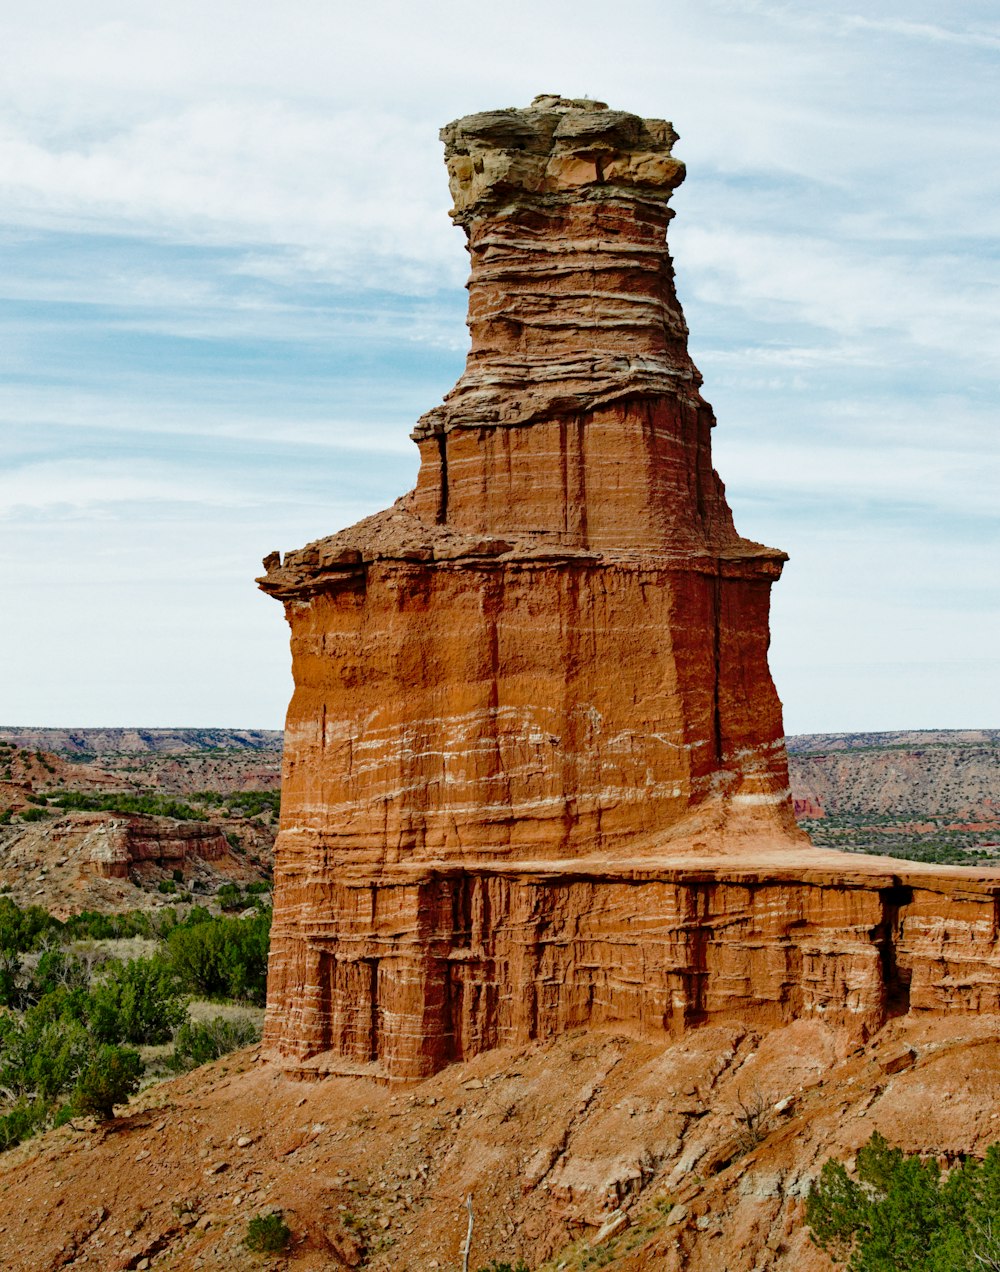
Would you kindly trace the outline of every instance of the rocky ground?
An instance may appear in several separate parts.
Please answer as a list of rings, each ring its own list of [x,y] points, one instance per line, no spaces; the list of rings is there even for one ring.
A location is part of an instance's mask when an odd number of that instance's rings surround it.
[[[1000,1019],[990,1016],[942,1020],[914,1016],[895,1019],[863,1048],[854,1048],[818,1021],[803,1021],[761,1036],[741,1025],[697,1029],[681,1039],[653,1042],[597,1031],[573,1034],[520,1051],[494,1051],[416,1085],[393,1088],[353,1076],[294,1082],[254,1049],[145,1090],[111,1126],[68,1125],[0,1156],[0,1268],[37,1272],[63,1267],[203,1269],[367,1267],[380,1272],[458,1271],[467,1221],[464,1200],[471,1193],[475,1222],[470,1272],[522,1258],[531,1272],[566,1272],[605,1266],[625,1272],[828,1272],[830,1261],[810,1244],[803,1198],[827,1156],[849,1160],[876,1128],[894,1143],[950,1160],[1000,1139]],[[197,795],[275,789],[281,744],[227,746],[224,735],[173,734],[148,745],[137,730],[134,738],[110,737],[103,753],[88,734],[47,751],[34,736],[0,748],[0,855],[0,881],[16,900],[57,910],[151,908],[177,901],[159,888],[174,881],[190,900],[208,900],[222,881],[266,876],[275,827],[272,813],[227,817],[227,804],[200,804]],[[987,859],[999,809],[997,734],[843,735],[789,740],[794,790],[814,839],[845,847],[912,846],[940,839],[941,827],[980,826],[966,860]],[[207,820],[59,809],[36,798],[67,791],[187,799]],[[93,841],[126,823],[129,843],[158,844],[168,855],[136,858],[123,878],[94,871]],[[242,1245],[251,1217],[280,1209],[294,1236],[284,1255],[253,1255]],[[190,852],[189,834],[215,842],[206,858]]]
[[[44,740],[66,744],[61,752],[25,746],[0,736],[0,888],[20,905],[39,904],[61,917],[86,908],[106,912],[159,907],[189,900],[205,903],[224,883],[254,884],[270,879],[277,822],[277,789],[280,783],[280,749],[219,745],[220,735],[170,735],[171,748],[82,751],[84,741],[94,748],[108,732],[114,746],[130,741],[109,730],[94,738],[50,730],[19,733],[25,743]]]
[[[706,1028],[661,1044],[593,1030],[515,1052],[496,1051],[399,1090],[348,1077],[295,1083],[250,1050],[144,1092],[113,1125],[63,1127],[0,1157],[0,1267],[23,1272],[82,1266],[116,1269],[368,1268],[378,1272],[457,1271],[467,1222],[464,1200],[471,1193],[475,1222],[470,1270],[521,1258],[533,1272],[609,1267],[625,1272],[826,1272],[832,1265],[811,1243],[803,1220],[804,1196],[827,1156],[849,1160],[876,1128],[894,1143],[952,1161],[960,1153],[981,1153],[1000,1133],[1000,1019],[941,1020],[895,1020],[865,1047],[848,1051],[822,1023],[804,1021],[760,1037],[738,1026]],[[281,1209],[294,1238],[283,1256],[252,1256],[242,1244],[251,1217]]]

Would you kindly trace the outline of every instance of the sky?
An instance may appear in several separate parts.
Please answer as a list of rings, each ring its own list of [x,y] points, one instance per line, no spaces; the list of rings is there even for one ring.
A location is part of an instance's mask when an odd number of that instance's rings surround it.
[[[414,484],[417,457],[409,429],[458,379],[467,347],[464,236],[448,220],[449,197],[437,129],[470,111],[526,104],[541,91],[588,97],[675,123],[689,178],[675,196],[670,240],[694,355],[718,417],[714,455],[742,534],[786,549],[792,558],[773,594],[771,662],[789,733],[1000,725],[999,420],[1000,18],[994,1],[829,4],[712,0],[638,0],[617,9],[597,0],[354,2],[34,0],[0,15],[0,638],[0,725],[281,727],[292,685],[282,607],[254,589],[262,555],[327,535],[386,505]]]

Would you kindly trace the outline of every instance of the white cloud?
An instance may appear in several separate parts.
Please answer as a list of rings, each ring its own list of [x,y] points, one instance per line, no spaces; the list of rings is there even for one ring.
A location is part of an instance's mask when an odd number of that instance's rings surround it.
[[[930,22],[919,22],[900,19],[873,18],[869,16],[849,15],[842,20],[847,29],[883,32],[892,35],[899,35],[916,39],[981,48],[993,51],[1000,51],[1000,36],[993,32],[977,30],[958,30]]]
[[[793,728],[948,724],[948,676],[955,720],[982,698],[982,668],[968,671],[971,646],[990,626],[969,599],[992,563],[981,540],[997,481],[995,262],[986,242],[1000,221],[1000,133],[991,67],[999,32],[977,4],[887,0],[868,13],[822,1],[637,0],[608,43],[607,7],[598,0],[509,1],[502,18],[466,0],[373,1],[362,9],[310,0],[247,7],[242,1],[40,0],[5,14],[5,79],[0,94],[0,248],[9,313],[0,342],[6,470],[0,485],[11,620],[0,630],[5,664],[20,667],[14,711],[26,722],[275,723],[287,698],[287,654],[277,607],[254,595],[249,579],[262,552],[328,533],[404,490],[416,463],[408,427],[447,390],[464,332],[441,291],[460,297],[467,267],[461,234],[447,223],[448,194],[436,129],[450,117],[555,91],[596,96],[641,113],[674,118],[690,173],[671,234],[681,286],[720,419],[717,454],[743,530],[790,548],[793,560],[776,596],[775,667]],[[937,666],[921,718],[906,682]],[[847,648],[852,671],[823,674]],[[62,637],[70,602],[75,641]]]
[[[73,515],[101,515],[117,504],[197,504],[211,506],[235,507],[269,500],[266,490],[253,495],[195,480],[186,468],[133,460],[82,460],[70,459],[31,463],[0,473],[0,518],[46,510]]]
[[[833,332],[839,336],[881,341],[887,333],[902,337],[918,350],[932,349],[964,359],[1000,361],[1000,330],[995,319],[999,269],[990,261],[923,255],[920,260],[873,256],[871,249],[819,239],[792,238],[724,226],[689,226],[675,233],[675,249],[681,256],[696,295],[712,304],[737,306],[759,318],[783,318]]]

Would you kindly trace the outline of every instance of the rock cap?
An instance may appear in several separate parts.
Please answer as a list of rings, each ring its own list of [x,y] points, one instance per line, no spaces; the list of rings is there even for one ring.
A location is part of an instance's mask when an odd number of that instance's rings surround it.
[[[493,213],[508,203],[545,202],[569,195],[574,199],[623,197],[665,204],[685,176],[684,164],[670,154],[678,135],[667,120],[645,119],[629,112],[609,109],[605,102],[546,94],[536,96],[528,108],[509,108],[471,114],[451,122],[441,130],[454,206],[450,215],[463,226],[477,217]]]

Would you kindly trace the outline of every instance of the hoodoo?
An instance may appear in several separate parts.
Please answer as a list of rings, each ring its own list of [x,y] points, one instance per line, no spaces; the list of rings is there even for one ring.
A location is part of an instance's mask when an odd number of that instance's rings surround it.
[[[529,107],[469,115],[442,130],[456,221],[468,234],[471,350],[460,382],[413,430],[421,459],[417,486],[390,509],[296,552],[266,557],[261,587],[284,602],[291,629],[295,690],[287,720],[266,1042],[289,1066],[413,1079],[482,1050],[593,1023],[649,1032],[738,1016],[764,1025],[815,1012],[864,1034],[893,1011],[998,1005],[995,875],[933,871],[814,850],[794,825],[779,704],[767,666],[769,591],[785,555],[738,536],[710,455],[713,416],[690,358],[666,240],[670,195],[683,178],[672,126],[586,101],[541,95]],[[977,972],[955,988],[956,966]]]

